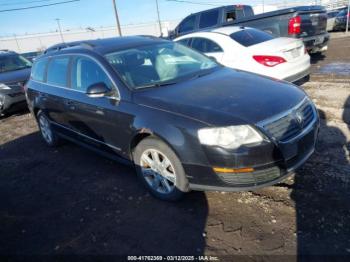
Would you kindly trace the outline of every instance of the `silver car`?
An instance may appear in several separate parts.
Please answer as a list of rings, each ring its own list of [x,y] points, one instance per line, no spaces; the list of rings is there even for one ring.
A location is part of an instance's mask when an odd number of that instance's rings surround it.
[[[1,50],[0,53],[0,116],[10,111],[26,106],[26,102],[23,87],[25,83],[29,78],[30,74],[31,62],[26,59],[18,54],[12,51],[5,50]]]

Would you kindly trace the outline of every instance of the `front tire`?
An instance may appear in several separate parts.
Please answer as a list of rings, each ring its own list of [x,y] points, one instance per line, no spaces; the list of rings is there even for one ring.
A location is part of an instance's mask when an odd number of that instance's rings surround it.
[[[58,136],[55,133],[52,128],[52,126],[47,116],[41,111],[39,111],[37,115],[37,120],[41,135],[48,146],[53,147],[57,146],[59,144],[60,140]]]
[[[176,155],[170,147],[159,139],[153,137],[149,137],[141,141],[136,147],[133,154],[134,161],[136,170],[138,175],[146,187],[151,193],[154,196],[160,199],[170,201],[175,201],[181,198],[188,190],[188,182],[186,178],[184,170],[180,161]]]

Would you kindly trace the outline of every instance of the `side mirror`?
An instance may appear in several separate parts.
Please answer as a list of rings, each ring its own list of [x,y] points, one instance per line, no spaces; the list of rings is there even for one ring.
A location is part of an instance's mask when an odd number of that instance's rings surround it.
[[[86,93],[89,97],[96,98],[103,97],[108,94],[109,94],[111,90],[109,89],[105,83],[101,82],[90,85],[87,89]]]

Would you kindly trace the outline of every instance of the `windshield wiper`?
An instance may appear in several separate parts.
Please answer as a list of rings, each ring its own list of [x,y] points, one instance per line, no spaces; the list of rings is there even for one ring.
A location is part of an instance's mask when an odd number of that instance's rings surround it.
[[[154,87],[161,87],[171,85],[173,85],[179,82],[174,81],[172,82],[156,83],[148,84],[150,85],[145,85],[137,87],[137,89],[149,88]]]

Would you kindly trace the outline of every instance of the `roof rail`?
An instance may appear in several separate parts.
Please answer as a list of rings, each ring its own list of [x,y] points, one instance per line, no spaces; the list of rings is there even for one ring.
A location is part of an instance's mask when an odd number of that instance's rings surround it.
[[[82,46],[80,47],[92,50],[93,46],[93,45],[87,42],[86,42],[80,41],[82,42],[77,42],[63,43],[54,45],[50,47],[44,51],[44,54],[46,54],[59,51],[64,49],[73,47],[78,46]]]

